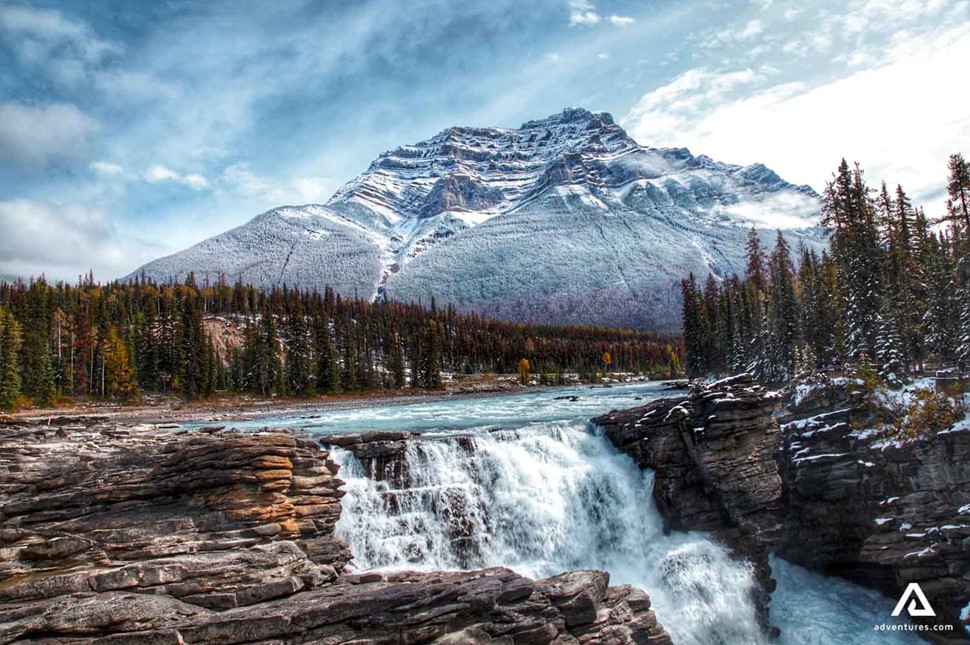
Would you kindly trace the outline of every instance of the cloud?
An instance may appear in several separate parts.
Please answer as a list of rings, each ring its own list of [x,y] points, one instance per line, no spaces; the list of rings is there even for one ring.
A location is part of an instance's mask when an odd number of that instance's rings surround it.
[[[594,3],[590,0],[569,0],[569,26],[592,26],[597,25],[605,21],[617,27],[627,27],[635,23],[635,19],[631,17],[614,14],[605,17],[598,12]]]
[[[74,204],[63,205],[19,199],[10,201],[0,201],[0,275],[28,277],[44,274],[53,279],[74,280],[80,272],[92,270],[103,279],[110,279],[136,267],[151,256],[150,250],[142,243],[119,236],[113,223],[103,212]]]
[[[143,174],[143,178],[150,183],[172,182],[186,186],[194,190],[203,190],[209,187],[209,182],[204,176],[195,173],[187,174],[180,173],[160,164],[154,164],[147,169]]]
[[[570,0],[569,5],[570,10],[569,19],[570,26],[589,26],[599,24],[603,18],[596,10],[594,4],[588,0]]]
[[[316,177],[299,177],[273,180],[262,177],[251,171],[246,164],[239,163],[227,167],[219,174],[218,182],[220,190],[235,192],[245,197],[255,198],[272,205],[318,203],[326,202],[335,190],[335,183],[326,178]]]
[[[20,63],[38,71],[60,84],[76,85],[86,80],[91,70],[113,55],[121,53],[120,47],[98,37],[86,23],[68,20],[57,10],[42,10],[21,6],[0,6],[0,38],[10,46]]]
[[[746,201],[724,207],[724,211],[732,216],[746,220],[761,227],[792,229],[806,228],[818,224],[818,202],[816,198],[799,193],[770,194],[756,201]]]
[[[608,17],[608,21],[615,26],[620,27],[626,27],[631,25],[635,22],[634,18],[626,16],[620,16],[615,14]]]
[[[970,60],[970,23],[950,28],[941,28],[926,36],[897,38],[883,57],[884,65],[859,70],[830,81],[816,83],[792,82],[769,85],[748,70],[720,74],[696,69],[643,96],[623,121],[637,140],[652,145],[685,145],[701,153],[736,163],[764,162],[789,181],[821,187],[843,156],[866,167],[870,182],[885,181],[902,184],[914,197],[935,200],[926,206],[938,210],[948,154],[970,150],[970,103],[956,99],[951,80],[962,75],[965,60]]]
[[[100,130],[100,124],[94,119],[86,115],[73,104],[60,103],[43,106],[33,106],[12,102],[0,103],[0,164],[7,163],[41,166],[54,161],[63,160],[79,156],[87,145],[89,136]]]
[[[763,81],[762,77],[751,69],[746,69],[720,73],[702,69],[691,69],[678,76],[668,84],[642,96],[623,121],[628,124],[634,136],[643,143],[651,145],[666,145],[683,134],[695,122],[718,106],[741,87]]]
[[[108,177],[116,177],[124,175],[124,169],[119,165],[105,161],[97,160],[89,164],[88,167],[91,171],[98,175]]]

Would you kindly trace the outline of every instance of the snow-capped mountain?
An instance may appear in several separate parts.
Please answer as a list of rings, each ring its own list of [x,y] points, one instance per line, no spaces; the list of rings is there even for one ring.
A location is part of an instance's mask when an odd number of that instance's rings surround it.
[[[330,285],[343,295],[371,297],[385,290],[392,299],[447,302],[491,316],[532,322],[589,323],[669,330],[679,327],[679,280],[691,271],[703,278],[709,271],[723,277],[742,270],[746,234],[751,225],[784,225],[790,243],[820,244],[817,195],[809,187],[792,185],[761,164],[741,168],[681,149],[641,147],[608,114],[569,109],[546,119],[527,122],[518,129],[450,128],[428,140],[384,153],[364,173],[341,188],[325,205],[287,206],[264,213],[245,224],[174,255],[151,262],[128,277],[146,276],[159,281],[180,280],[191,270],[199,278],[237,280],[266,287],[284,284],[305,287]],[[762,235],[769,245],[775,233],[767,229]]]

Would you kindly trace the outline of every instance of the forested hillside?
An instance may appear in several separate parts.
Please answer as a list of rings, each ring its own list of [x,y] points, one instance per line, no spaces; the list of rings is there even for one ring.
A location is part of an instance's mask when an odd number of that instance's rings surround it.
[[[746,275],[720,281],[709,275],[702,287],[693,274],[682,282],[684,332],[688,373],[694,376],[714,373],[752,371],[763,382],[788,382],[799,373],[844,364],[872,366],[885,381],[895,383],[928,366],[970,369],[970,168],[959,153],[950,157],[947,211],[939,218],[930,218],[908,198],[902,187],[870,189],[859,166],[852,168],[843,160],[822,196],[823,224],[829,236],[829,248],[820,255],[811,249],[791,249],[780,231],[770,252],[766,253],[754,229],[749,235]]]
[[[679,371],[677,342],[654,334],[617,329],[570,326],[533,326],[495,321],[430,305],[343,300],[328,288],[323,292],[282,289],[263,291],[240,284],[198,284],[192,275],[182,284],[127,283],[97,284],[90,276],[76,285],[49,284],[43,280],[0,285],[0,408],[8,409],[32,403],[49,404],[63,397],[135,400],[141,392],[173,393],[192,400],[221,391],[302,396],[412,387],[434,389],[442,387],[442,372],[499,373],[533,372],[547,383],[562,382],[567,371],[589,380],[603,370],[672,373]],[[238,332],[241,341],[234,346],[220,346],[207,332],[206,322],[216,319]]]

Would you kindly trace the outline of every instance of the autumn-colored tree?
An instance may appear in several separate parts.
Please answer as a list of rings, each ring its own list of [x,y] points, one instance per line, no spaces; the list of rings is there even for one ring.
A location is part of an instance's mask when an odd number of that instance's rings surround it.
[[[527,385],[529,383],[531,366],[527,358],[521,358],[518,363],[518,371],[520,383],[523,385]]]
[[[120,337],[112,325],[108,330],[105,341],[105,367],[106,393],[110,397],[126,401],[134,399],[138,393],[138,388],[135,378],[135,374],[126,344]]]
[[[610,367],[612,363],[612,359],[611,355],[608,351],[603,353],[601,357],[601,361],[604,367],[604,371],[609,371]]]

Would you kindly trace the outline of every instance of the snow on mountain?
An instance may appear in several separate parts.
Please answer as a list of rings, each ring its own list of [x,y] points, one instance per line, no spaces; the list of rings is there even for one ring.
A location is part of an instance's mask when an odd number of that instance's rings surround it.
[[[149,263],[131,275],[163,280],[181,279],[191,270],[200,278],[238,280],[259,285],[332,286],[341,294],[371,297],[384,290],[392,298],[445,302],[493,316],[525,321],[592,323],[669,330],[679,327],[679,280],[691,270],[702,279],[709,271],[723,277],[742,270],[747,228],[764,226],[763,239],[770,245],[776,227],[786,228],[790,243],[822,244],[817,227],[818,197],[809,187],[792,185],[761,164],[742,167],[691,154],[687,149],[641,147],[607,114],[572,108],[545,119],[527,122],[519,129],[449,128],[430,139],[384,153],[364,173],[341,188],[326,204],[278,208],[258,216],[248,223],[174,255]]]

